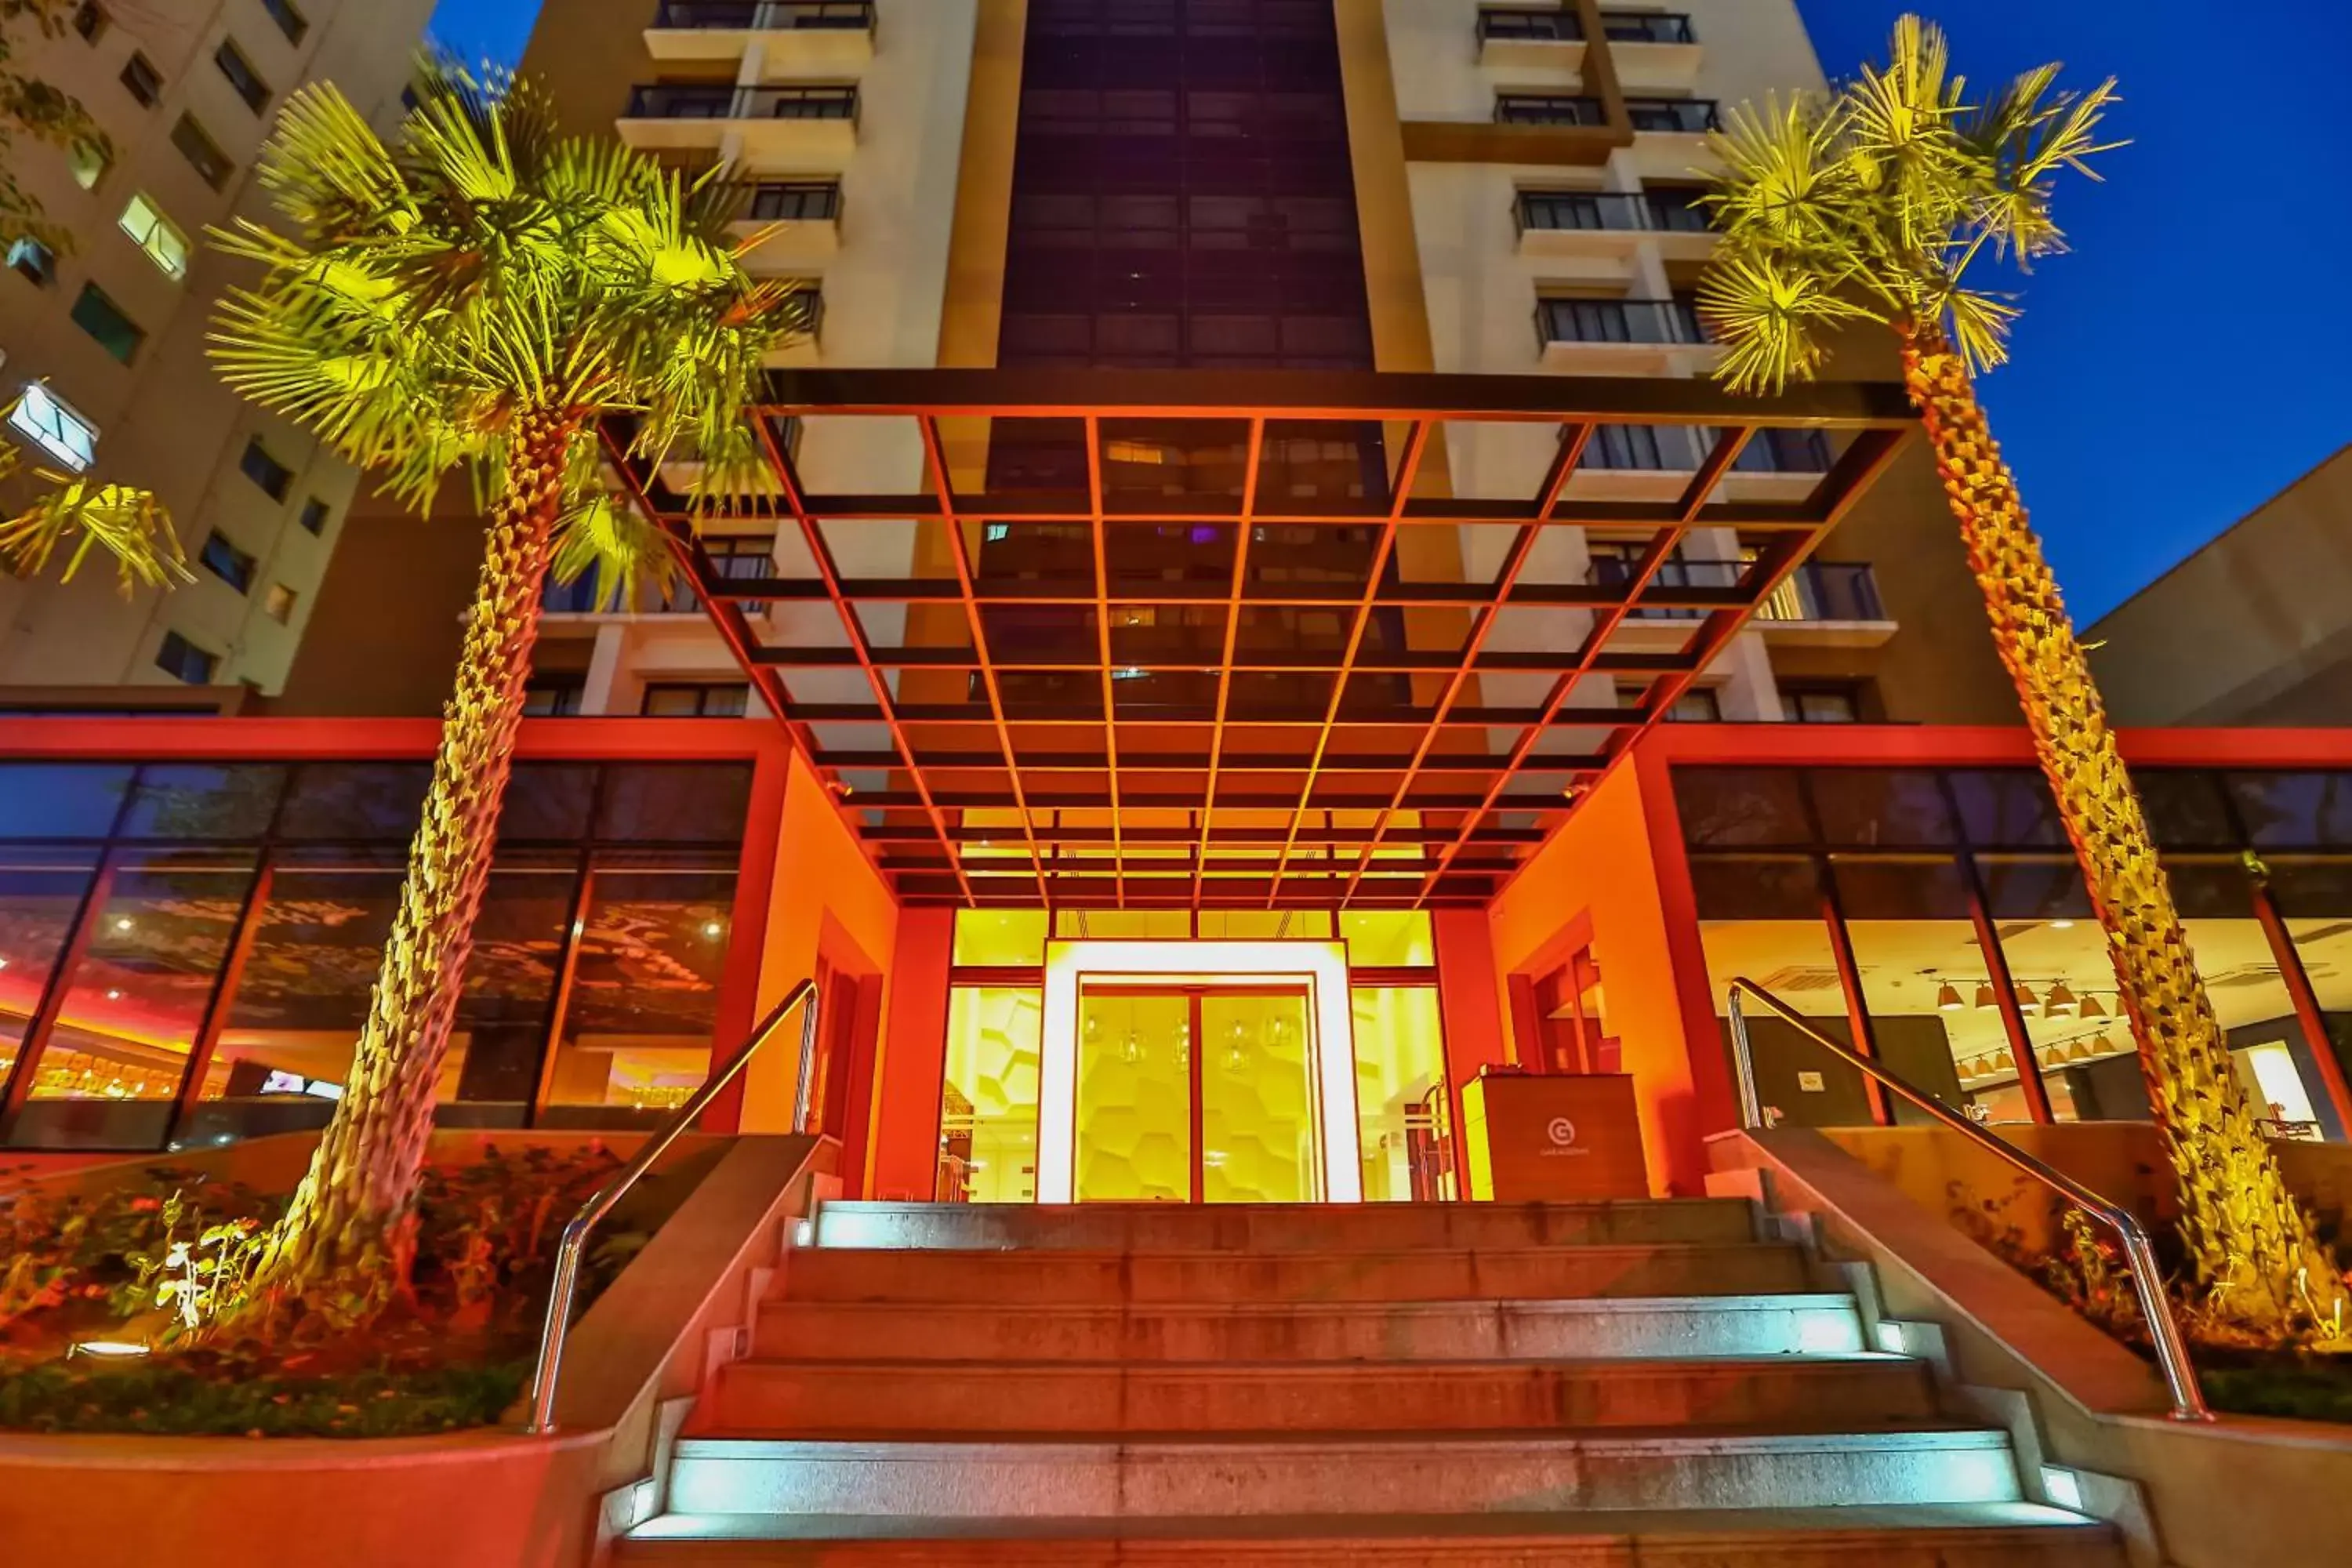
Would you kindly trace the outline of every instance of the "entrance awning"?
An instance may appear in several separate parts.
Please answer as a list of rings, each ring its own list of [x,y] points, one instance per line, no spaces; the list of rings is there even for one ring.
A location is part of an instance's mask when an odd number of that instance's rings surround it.
[[[775,372],[758,429],[767,473],[693,517],[688,465],[618,464],[641,506],[665,527],[710,617],[762,699],[809,755],[903,900],[917,904],[1202,908],[1399,908],[1484,903],[1649,725],[1657,722],[1882,471],[1915,422],[1895,385],[1830,383],[1752,400],[1691,380],[1338,373],[958,370]],[[846,473],[904,475],[888,489],[835,489]]]

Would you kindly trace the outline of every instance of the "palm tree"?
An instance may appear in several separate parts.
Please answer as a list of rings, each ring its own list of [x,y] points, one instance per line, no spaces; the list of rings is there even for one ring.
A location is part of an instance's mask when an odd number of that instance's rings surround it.
[[[485,552],[417,836],[344,1093],[285,1216],[264,1241],[255,1277],[257,1300],[326,1301],[330,1280],[344,1310],[381,1301],[395,1282],[399,1247],[431,1131],[435,1080],[444,1059],[489,864],[551,562],[574,574],[593,562],[602,579],[661,567],[667,556],[653,525],[604,500],[599,434],[609,416],[633,418],[632,456],[694,458],[709,493],[740,482],[754,449],[751,422],[764,358],[806,324],[803,296],[750,275],[730,228],[740,190],[714,175],[689,181],[621,146],[557,138],[544,95],[525,82],[479,83],[455,68],[433,66],[394,147],[387,148],[332,86],[306,87],[290,100],[257,167],[286,230],[241,220],[215,242],[264,268],[257,287],[230,290],[215,314],[213,356],[226,381],[257,403],[305,426],[422,510],[451,468],[469,468],[488,510]]]
[[[1819,370],[1835,331],[1864,320],[1891,327],[1900,341],[1906,388],[1922,420],[1986,605],[1997,649],[2012,679],[2108,942],[2157,1119],[2181,1190],[2183,1237],[2218,1318],[2271,1338],[2305,1328],[2340,1337],[2347,1301],[2345,1281],[2286,1186],[2262,1134],[2195,965],[2145,820],[2059,592],[1975,392],[1974,376],[2003,363],[2016,305],[1969,276],[1988,253],[2023,268],[2064,247],[2051,212],[2051,181],[2116,145],[2097,142],[2098,124],[2116,97],[2113,80],[2081,95],[2055,91],[2056,65],[2028,71],[1982,105],[1969,106],[1940,30],[1907,16],[1896,22],[1887,63],[1828,93],[1735,112],[1712,142],[1723,167],[1709,201],[1723,240],[1699,291],[1699,310],[1725,350],[1717,375],[1735,390],[1772,391]]]
[[[42,571],[59,544],[69,539],[76,541],[60,580],[70,581],[94,549],[114,557],[121,587],[127,595],[142,584],[163,588],[192,580],[183,547],[166,510],[151,491],[84,475],[36,468],[31,472],[39,488],[20,510],[0,520],[0,563],[27,578]],[[0,441],[0,483],[15,478],[24,462],[15,445]],[[26,395],[0,409],[0,423],[5,423]]]

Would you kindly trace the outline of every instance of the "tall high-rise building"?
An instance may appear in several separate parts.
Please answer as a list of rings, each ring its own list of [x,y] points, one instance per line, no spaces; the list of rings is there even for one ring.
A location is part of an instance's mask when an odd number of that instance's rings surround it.
[[[81,157],[19,137],[16,175],[71,246],[55,251],[28,237],[12,244],[0,284],[0,395],[16,404],[5,432],[32,466],[152,489],[171,511],[196,580],[173,592],[120,593],[102,558],[68,584],[0,574],[0,708],[235,708],[251,692],[278,692],[311,617],[356,477],[302,430],[253,409],[218,382],[204,355],[206,318],[236,267],[206,246],[205,231],[239,215],[267,216],[252,176],[257,154],[288,94],[308,81],[331,80],[380,125],[396,119],[432,0],[175,0],[160,4],[86,0],[63,35],[47,40],[24,24],[23,68],[79,99],[109,140],[110,156]]]
[[[1424,0],[549,0],[523,65],[551,84],[565,121],[695,168],[724,161],[753,186],[750,218],[776,226],[758,265],[818,290],[820,326],[784,363],[816,366],[1331,370],[1701,378],[1714,363],[1692,300],[1713,242],[1700,206],[1706,133],[1729,105],[1824,84],[1793,3],[1702,0],[1677,10]],[[1678,702],[1677,720],[1999,721],[2013,711],[1941,492],[1915,443]],[[550,590],[536,701],[545,712],[683,714],[740,711],[759,700],[690,594],[623,614],[582,585]],[[340,592],[356,626],[383,603],[386,572],[416,579],[430,628],[455,626],[471,536],[390,514],[367,518]],[[1675,498],[1705,456],[1691,430],[1612,424],[1595,432],[1566,489],[1571,501],[1638,503]],[[399,670],[322,638],[289,695],[296,711],[436,710],[454,636]],[[783,432],[811,490],[920,490],[920,448],[848,421],[815,418]],[[1530,490],[1557,447],[1533,426],[1505,437],[1449,429],[1416,481],[1465,500]],[[1041,485],[1083,474],[1083,444],[1044,427],[961,437],[951,453],[963,480]],[[1748,445],[1721,493],[1765,506],[1804,497],[1832,460],[1824,435],[1792,430]],[[1416,530],[1388,570],[1410,577],[1491,578],[1510,531],[1465,526],[1453,538]],[[1549,530],[1525,572],[1532,581],[1623,584],[1639,552],[1625,541]],[[1373,530],[1275,528],[1253,540],[1264,561],[1341,575],[1374,548]],[[1697,530],[1658,574],[1662,587],[1730,591],[1755,553],[1728,530]],[[775,537],[730,528],[709,540],[720,571],[740,578],[815,573],[805,542],[789,526]],[[842,576],[906,576],[924,547],[914,528],[834,531]],[[982,574],[1047,571],[1055,551],[1087,550],[1083,530],[1017,525],[983,542]],[[756,611],[770,641],[840,638],[830,605],[779,603]],[[1580,612],[1517,616],[1488,645],[1504,651],[1578,636]],[[1383,611],[1372,633],[1433,648],[1453,634],[1444,614]],[[1370,429],[1328,453],[1325,483],[1396,457]],[[1892,354],[1866,337],[1841,356],[1834,376],[1890,382]],[[925,635],[922,609],[868,629],[878,642]],[[1216,574],[1213,540],[1160,567]],[[1596,681],[1578,700],[1633,700],[1637,688]],[[1652,639],[1671,642],[1681,623],[1659,609]]]

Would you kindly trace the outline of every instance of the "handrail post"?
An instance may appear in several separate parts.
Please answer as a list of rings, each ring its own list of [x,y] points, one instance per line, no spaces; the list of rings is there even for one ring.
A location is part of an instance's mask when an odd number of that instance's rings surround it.
[[[803,1013],[801,1045],[793,1118],[791,1125],[795,1133],[809,1131],[809,1119],[819,1023],[820,1000],[813,994]]]
[[[1762,1116],[1755,1080],[1751,1045],[1739,990],[1735,986],[1728,994],[1727,1005],[1743,1129],[1753,1131],[1761,1125]]]
[[[2208,1422],[2215,1419],[2201,1393],[2186,1342],[2164,1289],[2162,1273],[2147,1234],[2133,1215],[1983,1128],[1895,1073],[1813,1027],[1801,1015],[1751,980],[1740,975],[1728,983],[1727,1000],[1741,1079],[1742,1115],[1751,1130],[1761,1116],[1756,1102],[1747,1027],[1741,1007],[1741,994],[1751,996],[1798,1033],[2016,1169],[2045,1184],[2074,1207],[2116,1234],[2129,1266],[2134,1292],[2172,1401],[2171,1418],[2185,1422]]]
[[[702,1084],[622,1169],[597,1189],[564,1226],[559,1244],[539,1349],[528,1394],[528,1412],[522,1430],[541,1436],[554,1431],[554,1407],[563,1349],[586,1241],[591,1230],[638,1183],[679,1135],[698,1123],[706,1110],[741,1074],[749,1061],[777,1031],[794,1009],[804,1005],[803,1052],[812,1047],[818,997],[815,981],[804,978],[756,1026],[740,1051],[713,1068]]]

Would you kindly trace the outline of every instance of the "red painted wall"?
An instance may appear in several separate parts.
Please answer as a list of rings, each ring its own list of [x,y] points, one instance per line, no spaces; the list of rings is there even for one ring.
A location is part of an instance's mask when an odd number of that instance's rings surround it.
[[[951,909],[908,909],[899,914],[894,963],[887,978],[887,1026],[876,1079],[868,1142],[866,1194],[877,1198],[928,1200],[935,1190],[941,1084],[944,1068],[954,912]]]

